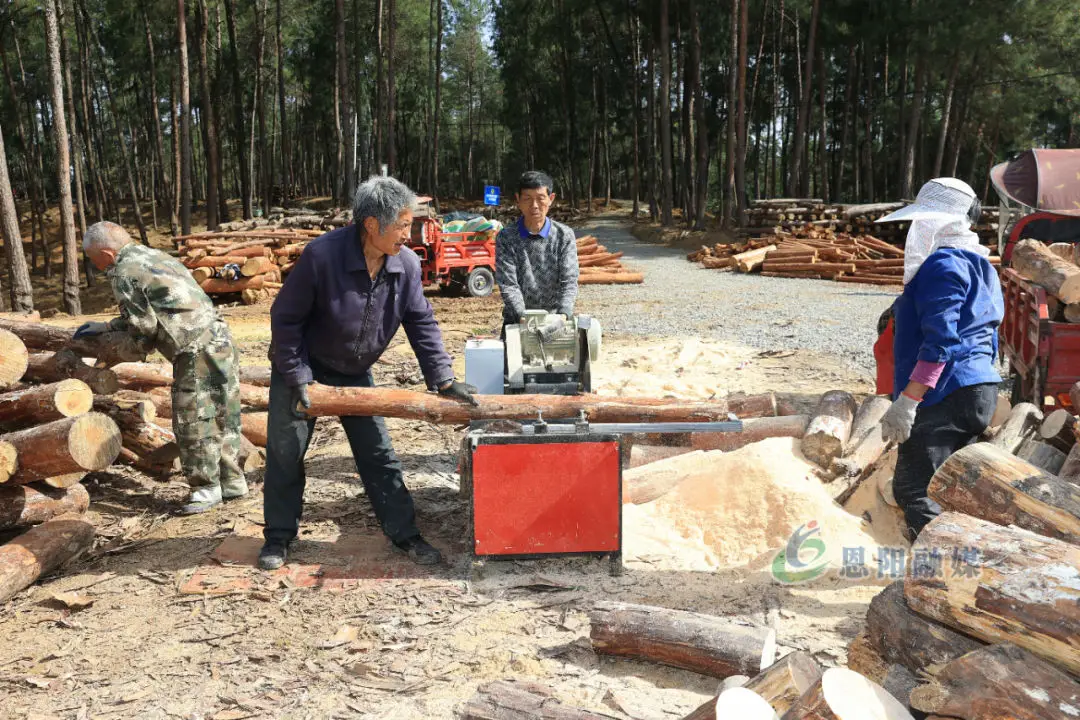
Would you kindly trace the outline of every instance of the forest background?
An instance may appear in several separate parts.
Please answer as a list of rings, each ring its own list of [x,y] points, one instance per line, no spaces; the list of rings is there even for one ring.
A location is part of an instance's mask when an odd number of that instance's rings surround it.
[[[735,226],[752,198],[786,196],[855,203],[910,198],[926,178],[950,174],[966,179],[987,198],[989,166],[1029,146],[1076,147],[1080,141],[1080,2],[1057,0],[328,0],[0,0],[0,228],[8,269],[5,295],[16,310],[33,305],[30,273],[53,274],[51,247],[63,247],[63,307],[69,313],[80,312],[80,233],[99,218],[120,222],[144,239],[153,227],[187,235],[195,215],[210,230],[229,220],[268,214],[272,207],[321,196],[344,207],[358,180],[384,170],[438,200],[479,197],[485,185],[502,185],[508,194],[522,169],[540,167],[554,176],[560,201],[578,207],[588,199],[622,198],[663,225]],[[58,208],[59,232],[47,226],[49,208]]]

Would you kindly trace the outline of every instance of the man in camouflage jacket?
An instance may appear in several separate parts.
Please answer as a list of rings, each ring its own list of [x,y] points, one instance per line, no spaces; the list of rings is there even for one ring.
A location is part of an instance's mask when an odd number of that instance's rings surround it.
[[[173,428],[179,448],[181,464],[192,490],[189,502],[180,510],[184,514],[202,513],[226,499],[242,496],[247,492],[246,480],[238,461],[241,427],[237,352],[228,329],[210,299],[180,262],[166,253],[135,243],[121,226],[101,221],[87,230],[83,243],[85,253],[99,270],[107,270],[121,315],[107,323],[86,323],[76,333],[76,337],[111,332],[123,333],[118,355],[129,358],[143,358],[155,349],[173,363],[172,408]]]

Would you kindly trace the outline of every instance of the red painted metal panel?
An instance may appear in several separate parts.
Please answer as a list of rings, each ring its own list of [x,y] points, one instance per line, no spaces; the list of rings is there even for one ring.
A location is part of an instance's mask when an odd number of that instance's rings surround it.
[[[529,555],[620,551],[621,500],[619,448],[617,442],[593,442],[482,444],[473,450],[472,469],[475,554],[480,555]]]

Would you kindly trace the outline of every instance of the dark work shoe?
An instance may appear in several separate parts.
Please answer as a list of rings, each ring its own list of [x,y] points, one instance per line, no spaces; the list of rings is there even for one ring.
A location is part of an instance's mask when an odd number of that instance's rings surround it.
[[[279,541],[266,541],[263,546],[258,557],[258,567],[263,570],[275,570],[282,567],[285,563],[288,553],[287,548],[287,544]]]
[[[397,549],[405,553],[416,563],[420,565],[436,565],[442,562],[442,556],[440,551],[424,540],[421,536],[418,535],[408,539],[394,544]]]

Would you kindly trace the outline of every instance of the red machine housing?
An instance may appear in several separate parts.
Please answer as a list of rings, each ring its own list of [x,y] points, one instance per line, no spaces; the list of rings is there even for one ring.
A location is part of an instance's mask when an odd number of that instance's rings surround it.
[[[484,297],[490,295],[494,288],[495,246],[494,232],[468,232],[446,233],[442,231],[439,221],[431,217],[414,217],[409,247],[420,256],[423,286],[436,286],[466,291],[474,297]]]
[[[585,554],[607,555],[621,567],[622,526],[621,519],[621,444],[615,435],[584,433],[568,434],[507,435],[478,433],[469,437],[466,464],[471,483],[473,551],[477,557],[532,557]]]

